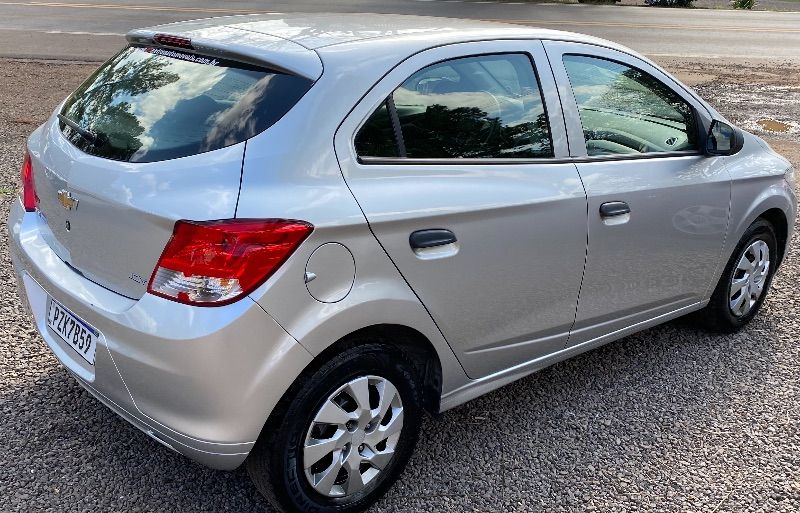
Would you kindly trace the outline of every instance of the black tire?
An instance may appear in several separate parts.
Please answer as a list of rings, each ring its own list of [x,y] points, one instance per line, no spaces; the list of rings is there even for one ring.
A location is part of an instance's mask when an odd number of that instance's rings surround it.
[[[757,219],[745,232],[732,254],[712,295],[709,304],[695,316],[709,330],[721,333],[730,333],[737,332],[750,322],[760,309],[768,293],[775,272],[778,259],[777,241],[774,228],[769,222],[763,219]],[[756,240],[763,240],[769,248],[770,264],[763,291],[753,306],[748,312],[741,316],[734,315],[729,304],[732,276],[736,271],[737,265],[744,252]]]
[[[288,391],[270,418],[259,440],[247,460],[247,470],[256,488],[281,512],[347,513],[363,511],[381,497],[401,474],[417,442],[420,427],[422,397],[421,380],[414,373],[414,367],[405,355],[392,346],[371,341],[358,341],[367,342],[345,350],[312,372],[305,373]],[[391,461],[364,489],[349,496],[339,497],[328,497],[316,491],[307,480],[303,465],[303,444],[315,415],[331,394],[351,380],[367,375],[378,376],[389,380],[399,392],[404,412],[402,430]]]

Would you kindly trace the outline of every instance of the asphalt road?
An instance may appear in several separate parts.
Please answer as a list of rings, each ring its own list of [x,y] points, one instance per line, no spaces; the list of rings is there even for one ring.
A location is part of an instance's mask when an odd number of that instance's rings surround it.
[[[457,0],[293,0],[263,2],[232,0],[221,2],[210,0],[129,0],[125,2],[64,0],[60,1],[0,1],[0,57],[29,57],[86,60],[105,60],[122,44],[122,35],[132,28],[189,19],[260,12],[311,11],[368,12],[397,13],[502,20],[556,29],[581,32],[612,40],[654,57],[673,56],[754,59],[778,59],[800,63],[800,13],[752,12],[715,10],[550,4]]]

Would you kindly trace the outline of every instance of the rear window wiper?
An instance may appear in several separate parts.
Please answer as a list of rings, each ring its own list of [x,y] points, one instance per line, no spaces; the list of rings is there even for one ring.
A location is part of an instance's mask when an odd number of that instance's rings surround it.
[[[79,124],[62,114],[58,114],[57,118],[71,128],[84,138],[93,144],[97,143],[98,137],[96,133],[82,127]]]

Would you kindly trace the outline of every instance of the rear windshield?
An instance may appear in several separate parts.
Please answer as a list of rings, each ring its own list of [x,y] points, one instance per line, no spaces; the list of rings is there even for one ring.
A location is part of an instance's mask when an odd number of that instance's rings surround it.
[[[225,60],[200,56],[162,48],[128,47],[97,70],[65,103],[60,115],[77,124],[78,130],[61,120],[60,127],[65,136],[82,151],[101,157],[130,162],[152,162],[202,153],[239,143],[263,131],[280,119],[309,89],[313,82],[305,78]]]

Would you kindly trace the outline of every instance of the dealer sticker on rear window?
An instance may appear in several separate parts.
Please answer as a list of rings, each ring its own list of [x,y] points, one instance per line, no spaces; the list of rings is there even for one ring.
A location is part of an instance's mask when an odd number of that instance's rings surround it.
[[[162,48],[146,47],[141,49],[148,53],[187,61],[200,64],[204,64],[213,66],[217,66],[220,62],[218,59],[180,52]]]

